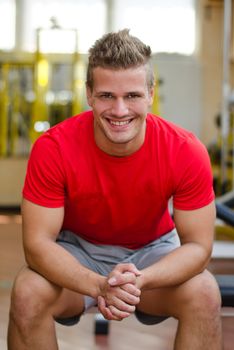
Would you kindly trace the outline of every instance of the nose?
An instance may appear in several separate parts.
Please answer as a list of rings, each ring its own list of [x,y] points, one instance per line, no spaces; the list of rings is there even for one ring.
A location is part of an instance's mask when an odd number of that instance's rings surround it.
[[[113,101],[111,111],[114,116],[119,117],[123,117],[127,115],[128,113],[128,107],[126,101],[122,98],[117,98]]]

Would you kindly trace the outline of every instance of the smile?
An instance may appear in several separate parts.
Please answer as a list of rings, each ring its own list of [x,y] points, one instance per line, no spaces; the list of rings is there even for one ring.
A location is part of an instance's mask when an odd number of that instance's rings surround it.
[[[130,123],[132,120],[132,119],[124,121],[116,121],[108,119],[108,120],[111,125],[118,126],[124,126],[130,124]]]

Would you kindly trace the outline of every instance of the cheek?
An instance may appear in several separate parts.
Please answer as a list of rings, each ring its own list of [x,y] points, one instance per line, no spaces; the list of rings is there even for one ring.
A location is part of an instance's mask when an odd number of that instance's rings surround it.
[[[94,108],[97,113],[101,113],[107,109],[108,108],[107,104],[103,103],[99,101],[94,100],[92,106],[93,110]]]
[[[140,103],[142,104],[137,104],[139,105],[135,106],[135,110],[137,114],[138,113],[143,119],[145,117],[148,111],[149,107],[149,105],[145,103],[144,104]]]
[[[98,117],[99,117],[101,110],[100,111],[100,107],[94,100],[91,105],[90,103],[90,107],[92,108],[93,112],[97,118]]]

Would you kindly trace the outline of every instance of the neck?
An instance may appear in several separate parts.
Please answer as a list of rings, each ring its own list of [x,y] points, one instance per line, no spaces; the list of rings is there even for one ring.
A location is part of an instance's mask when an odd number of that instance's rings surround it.
[[[125,157],[130,155],[134,153],[139,150],[144,143],[145,139],[146,127],[146,122],[143,128],[142,127],[142,132],[138,135],[137,139],[135,138],[125,143],[115,143],[107,139],[108,138],[104,139],[100,137],[99,136],[100,131],[98,128],[94,128],[94,137],[96,145],[104,152],[114,157]]]

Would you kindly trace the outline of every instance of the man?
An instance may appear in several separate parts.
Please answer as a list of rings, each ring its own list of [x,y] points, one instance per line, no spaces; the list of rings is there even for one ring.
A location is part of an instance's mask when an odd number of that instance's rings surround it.
[[[18,274],[13,288],[8,337],[9,350],[34,349],[53,350],[58,348],[55,332],[55,320],[66,325],[77,323],[81,314],[91,306],[97,305],[101,313],[109,320],[121,320],[134,313],[142,323],[153,324],[172,316],[179,320],[174,349],[183,350],[221,350],[220,298],[219,291],[214,278],[205,270],[211,256],[215,216],[214,197],[209,159],[205,148],[194,135],[171,123],[148,113],[153,99],[154,80],[150,60],[152,51],[137,38],[130,36],[127,29],[116,33],[111,33],[98,40],[90,50],[87,77],[87,98],[92,110],[69,119],[55,126],[38,139],[33,148],[29,162],[23,194],[22,212],[23,218],[23,241],[27,266]],[[168,201],[173,198],[173,221],[168,210]]]

